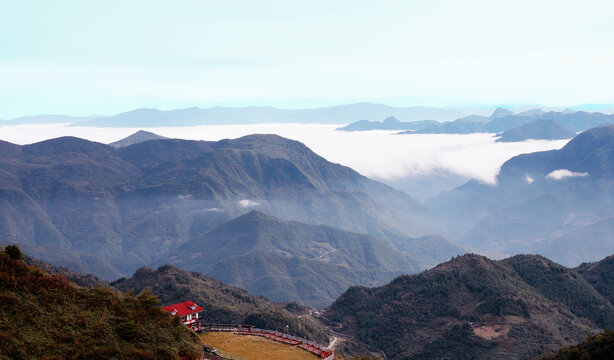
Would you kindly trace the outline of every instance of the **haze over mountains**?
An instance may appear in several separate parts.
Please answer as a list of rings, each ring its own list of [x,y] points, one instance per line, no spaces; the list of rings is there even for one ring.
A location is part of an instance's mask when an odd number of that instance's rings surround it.
[[[498,135],[497,142],[514,142],[523,141],[529,139],[544,139],[548,140],[567,139],[573,138],[576,134],[576,133],[564,127],[553,120],[542,120],[540,119],[503,132]]]
[[[308,123],[282,123],[230,125],[205,125],[206,121],[193,126],[167,126],[152,128],[153,124],[145,121],[142,127],[104,127],[70,126],[65,124],[31,124],[2,126],[2,139],[19,144],[26,144],[62,136],[74,136],[105,143],[110,143],[144,128],[166,137],[210,141],[243,136],[256,133],[272,133],[303,142],[316,152],[331,161],[351,167],[362,174],[385,183],[405,192],[422,201],[444,190],[449,190],[469,179],[475,179],[486,182],[493,182],[500,165],[512,156],[522,153],[562,147],[563,142],[559,141],[544,142],[522,141],[500,146],[486,133],[475,133],[471,136],[460,136],[452,135],[394,137],[390,132],[334,132],[335,125]],[[468,113],[478,113],[492,110],[467,108]],[[488,119],[479,115],[464,116],[464,120],[471,119]],[[427,126],[439,123],[433,120],[419,120]],[[499,109],[496,113],[501,115],[509,110]],[[523,114],[540,112],[532,110]],[[347,119],[351,122],[357,118]],[[409,123],[393,120],[398,123]]]
[[[614,250],[609,239],[614,209],[607,194],[614,183],[611,175],[613,127],[600,127],[582,133],[561,150],[519,156],[508,161],[501,169],[496,187],[473,181],[426,201],[427,208],[405,194],[363,176],[346,167],[330,163],[300,143],[272,135],[256,135],[216,142],[159,139],[154,133],[129,138],[131,145],[116,148],[76,138],[61,138],[24,146],[2,143],[2,206],[0,225],[3,243],[19,242],[34,256],[108,279],[121,277],[144,265],[158,265],[171,256],[182,267],[224,277],[225,281],[280,300],[295,300],[323,306],[351,284],[375,285],[403,272],[415,272],[462,253],[466,250],[436,234],[458,241],[468,248],[497,256],[535,251],[567,265],[596,260]],[[240,238],[242,233],[266,233],[265,238],[286,239],[285,245],[265,246],[255,241],[253,247],[234,248],[217,259],[197,248],[213,246],[209,242]],[[260,282],[242,265],[244,260],[255,264],[276,263],[263,269],[259,278],[268,279],[271,273],[285,273],[283,282]],[[369,233],[373,238],[357,248],[338,241],[362,236]],[[230,221],[257,208],[260,222]],[[308,225],[327,225],[333,228],[327,241],[318,238],[324,229]],[[228,223],[223,240],[211,231]],[[327,251],[346,258],[317,258]],[[299,244],[310,236],[313,240],[302,250]],[[318,290],[311,291],[306,282],[318,282]],[[325,279],[327,273],[340,274],[337,279]]]
[[[200,236],[195,237],[179,247],[166,260],[181,268],[199,271],[227,283],[233,284],[277,301],[296,301],[312,306],[325,307],[352,284],[381,284],[402,273],[413,273],[425,268],[414,256],[422,256],[420,252],[404,254],[391,245],[384,243],[369,235],[362,235],[339,230],[328,226],[305,224],[280,220],[258,211],[252,211]],[[430,245],[429,249],[448,259],[465,250],[457,246],[445,250]],[[277,279],[273,284],[271,278]]]
[[[341,124],[351,122],[358,118],[379,119],[392,115],[405,121],[412,121],[426,119],[442,121],[455,119],[467,115],[464,112],[450,108],[442,108],[415,106],[411,107],[393,107],[381,104],[363,103],[357,103],[323,108],[290,110],[263,106],[237,107],[189,108],[165,111],[154,109],[138,109],[111,116],[95,116],[79,117],[60,115],[46,115],[26,116],[9,120],[0,120],[0,125],[34,124],[49,123],[67,123],[77,126],[106,127],[154,127],[235,124],[276,123],[308,123]]]
[[[98,127],[130,127],[134,128],[155,127],[242,124],[275,123],[293,123],[352,124],[341,129],[348,131],[381,130],[416,130],[434,133],[467,131],[468,127],[474,126],[478,129],[483,130],[479,123],[485,124],[494,119],[510,116],[528,117],[533,119],[550,113],[555,114],[563,109],[545,108],[550,110],[542,110],[537,106],[515,106],[513,111],[505,108],[484,106],[446,107],[430,107],[426,106],[396,107],[383,104],[365,102],[317,108],[295,109],[285,109],[266,106],[226,107],[214,107],[206,108],[194,107],[170,110],[162,110],[151,108],[136,109],[109,116],[103,115],[76,116],[48,114],[23,116],[11,119],[0,120],[0,126],[31,124],[69,124],[73,126]],[[586,111],[587,106],[580,106],[570,110],[566,110],[562,113],[572,113],[577,112],[591,114]],[[602,110],[605,115],[613,111]],[[483,116],[489,112],[493,113],[489,116]],[[379,122],[380,118],[388,121]]]
[[[371,284],[381,283],[400,273],[419,271],[438,259],[446,259],[465,250],[443,239],[413,243],[413,237],[435,234],[437,230],[423,207],[415,200],[401,192],[360,175],[351,169],[328,162],[298,142],[271,135],[254,135],[237,139],[212,142],[165,139],[151,140],[117,148],[76,138],[65,137],[24,146],[1,142],[2,158],[0,232],[3,243],[18,243],[31,254],[53,263],[112,280],[129,273],[142,265],[166,262],[169,257],[185,255],[185,266],[217,274],[225,273],[231,283],[243,284],[250,270],[235,260],[238,255],[263,264],[276,259],[278,268],[291,273],[290,279],[275,283],[285,276],[276,273],[265,281],[258,281],[252,290],[268,294],[280,288],[276,300],[296,300],[321,305],[332,299],[352,283]],[[208,267],[192,258],[199,244],[208,248],[207,241],[229,241],[233,236],[241,238],[242,231],[265,231],[268,241],[274,237],[288,242],[287,253],[258,245],[251,249],[240,243],[213,267],[209,253],[199,250]],[[224,228],[222,224],[255,208],[273,216],[304,223],[287,223],[255,212],[251,216],[273,223],[274,227],[250,227],[239,219]],[[337,275],[336,280],[323,281],[326,270]],[[416,260],[420,252],[426,253],[425,264]],[[319,276],[320,280],[312,291],[310,282]],[[299,230],[301,238],[284,237]],[[215,237],[215,227],[227,237]],[[305,224],[324,224],[336,228],[310,226]],[[327,240],[317,237],[325,233],[330,234]],[[233,271],[222,272],[224,265]],[[305,242],[309,235],[314,240],[310,243]]]
[[[253,135],[213,142],[169,139],[144,130],[108,145],[68,136],[22,146],[0,141],[0,243],[19,243],[28,253],[52,263],[112,280],[137,272],[110,285],[123,289],[153,287],[170,302],[189,295],[212,303],[211,321],[231,320],[274,327],[286,321],[309,337],[323,337],[323,327],[302,328],[290,312],[224,283],[282,302],[292,301],[319,309],[328,306],[325,316],[342,324],[345,335],[385,351],[390,359],[458,358],[470,354],[472,358],[529,359],[581,340],[585,335],[614,325],[614,308],[610,277],[611,257],[594,264],[582,264],[614,253],[614,125],[595,127],[580,133],[559,150],[523,154],[510,159],[502,165],[495,184],[489,185],[473,180],[421,203],[404,193],[319,156],[302,143],[275,135]],[[499,140],[515,142],[526,139],[575,136],[575,130],[611,118],[598,113],[533,113],[517,115],[499,109],[489,117],[472,116],[456,124],[518,126],[499,134]],[[499,257],[532,252],[547,256],[519,255],[498,261],[475,255],[458,256],[470,250]],[[67,274],[77,280],[100,285],[100,280]],[[387,127],[405,126],[390,117],[384,122]],[[140,267],[168,264],[155,270]],[[226,298],[229,304],[212,300]]]
[[[337,130],[348,131],[386,130],[424,131],[429,133],[438,132],[436,129],[454,124],[464,123],[468,124],[481,123],[487,123],[495,119],[514,114],[509,110],[497,107],[489,117],[477,115],[472,115],[456,119],[453,121],[443,122],[430,120],[425,118],[419,121],[405,122],[401,121],[393,116],[388,117],[381,122],[375,121],[361,120],[340,128]]]
[[[610,218],[614,217],[614,205],[611,194],[614,188],[614,125],[591,129],[577,136],[561,149],[522,155],[510,159],[502,167],[495,186],[490,186],[471,181],[453,191],[445,192],[427,201],[426,205],[432,213],[438,214],[439,223],[448,235],[466,245],[485,252],[498,255],[531,252],[537,252],[564,264],[574,266],[586,261],[594,261],[614,250],[610,235],[612,231]]]
[[[553,111],[547,112],[536,109],[515,114],[508,109],[498,108],[488,117],[473,115],[450,121],[441,122],[426,120],[407,122],[403,122],[393,117],[387,117],[383,122],[363,120],[358,121],[337,129],[343,131],[396,130],[403,130],[398,134],[459,134],[482,133],[498,133],[500,137],[497,141],[503,142],[522,141],[529,139],[543,139],[548,140],[572,138],[576,132],[588,130],[590,128],[614,123],[614,115],[608,115],[597,112],[571,111],[557,112]]]

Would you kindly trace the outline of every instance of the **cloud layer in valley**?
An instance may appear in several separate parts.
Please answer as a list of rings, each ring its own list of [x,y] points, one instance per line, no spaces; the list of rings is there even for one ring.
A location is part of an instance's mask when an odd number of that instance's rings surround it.
[[[577,172],[573,172],[569,170],[565,169],[560,169],[553,171],[546,176],[548,178],[556,180],[560,180],[571,177],[585,177],[589,175],[588,173],[584,172],[581,173]]]
[[[425,134],[397,135],[389,131],[350,132],[334,131],[339,125],[303,124],[257,124],[255,125],[233,125],[148,128],[147,130],[167,137],[200,140],[217,140],[257,133],[273,133],[302,142],[320,155],[331,161],[348,166],[366,176],[389,182],[409,177],[425,177],[436,176],[441,173],[447,173],[475,179],[485,183],[494,184],[500,167],[507,159],[519,154],[561,148],[568,140],[547,141],[540,140],[506,143],[497,143],[491,134],[470,134],[466,135],[446,134]],[[18,125],[0,127],[0,139],[19,144],[26,144],[61,136],[75,136],[104,143],[116,141],[139,130],[134,128],[108,128],[70,127],[62,125]]]

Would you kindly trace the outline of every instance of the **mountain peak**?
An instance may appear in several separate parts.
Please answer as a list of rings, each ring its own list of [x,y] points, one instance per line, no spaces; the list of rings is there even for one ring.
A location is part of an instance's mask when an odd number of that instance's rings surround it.
[[[280,301],[297,301],[314,306],[323,306],[329,303],[351,285],[380,285],[401,273],[414,272],[420,269],[420,263],[369,235],[353,233],[322,225],[314,225],[279,219],[259,211],[251,211],[218,227],[195,239],[188,241],[176,250],[173,264],[182,268],[200,271],[221,281],[245,288],[249,291]],[[332,273],[336,274],[334,280],[327,276]],[[203,255],[195,258],[194,253]],[[314,285],[304,286],[307,282]]]
[[[115,148],[120,148],[147,141],[151,140],[168,139],[165,137],[161,136],[154,133],[142,130],[140,130],[127,137],[117,141],[108,144]]]
[[[495,110],[490,116],[489,118],[491,119],[495,119],[515,114],[513,112],[507,109],[500,107],[499,107],[495,109]]]
[[[383,120],[383,123],[386,124],[396,124],[401,122],[396,118],[392,116],[390,116]]]
[[[448,271],[451,269],[455,269],[459,270],[466,269],[475,269],[479,268],[487,270],[492,270],[496,266],[496,262],[484,256],[475,254],[468,253],[463,255],[457,256],[448,261],[449,262],[442,263],[433,268],[433,271]]]
[[[238,219],[245,218],[258,218],[275,219],[274,217],[270,216],[263,212],[258,210],[253,210],[239,217]]]

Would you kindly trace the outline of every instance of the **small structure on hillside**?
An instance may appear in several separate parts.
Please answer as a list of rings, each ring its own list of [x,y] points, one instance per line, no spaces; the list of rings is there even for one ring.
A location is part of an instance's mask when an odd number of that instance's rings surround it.
[[[195,331],[199,331],[200,324],[199,319],[199,313],[205,310],[196,304],[192,301],[186,301],[184,302],[168,306],[161,308],[168,312],[172,315],[177,317],[181,317],[181,321],[190,328]]]

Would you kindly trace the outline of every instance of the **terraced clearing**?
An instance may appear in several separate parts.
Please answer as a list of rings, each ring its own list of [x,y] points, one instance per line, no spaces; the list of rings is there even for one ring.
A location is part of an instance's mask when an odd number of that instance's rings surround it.
[[[261,337],[248,335],[236,335],[230,332],[208,332],[200,336],[202,342],[215,348],[243,358],[246,360],[268,360],[273,359],[296,360],[310,360],[321,359],[316,356],[295,346],[288,345]]]

